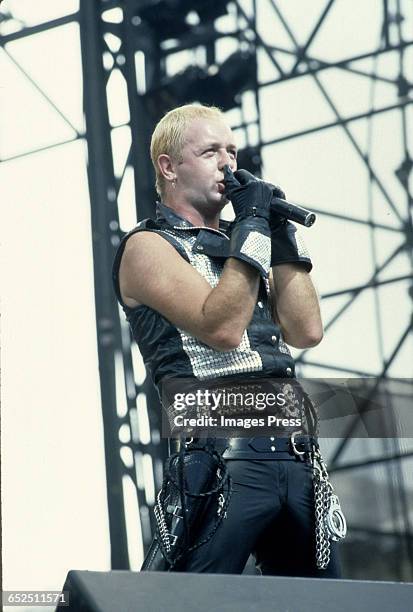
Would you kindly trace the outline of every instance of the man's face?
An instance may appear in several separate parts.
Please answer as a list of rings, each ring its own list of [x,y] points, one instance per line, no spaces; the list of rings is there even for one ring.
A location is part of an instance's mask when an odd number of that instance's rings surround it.
[[[176,190],[180,197],[197,208],[212,213],[221,209],[228,202],[224,195],[223,170],[224,165],[228,164],[234,172],[237,168],[236,157],[237,150],[233,133],[223,120],[218,119],[198,119],[191,122],[186,131],[180,160],[174,165],[177,179]]]

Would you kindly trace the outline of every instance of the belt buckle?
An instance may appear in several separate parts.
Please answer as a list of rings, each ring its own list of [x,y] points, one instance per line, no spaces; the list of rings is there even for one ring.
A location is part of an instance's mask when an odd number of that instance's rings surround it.
[[[296,435],[301,433],[300,431],[296,431],[291,433],[290,438],[292,449],[295,455],[300,457],[301,456],[305,455],[306,451],[299,451],[296,445],[295,441],[295,437]]]

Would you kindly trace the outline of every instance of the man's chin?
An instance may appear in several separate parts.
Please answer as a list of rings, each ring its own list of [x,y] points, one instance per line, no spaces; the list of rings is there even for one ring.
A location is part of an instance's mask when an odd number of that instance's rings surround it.
[[[212,202],[216,205],[222,207],[224,207],[229,201],[227,197],[224,193],[214,192],[216,193],[213,193],[210,201],[212,204]]]

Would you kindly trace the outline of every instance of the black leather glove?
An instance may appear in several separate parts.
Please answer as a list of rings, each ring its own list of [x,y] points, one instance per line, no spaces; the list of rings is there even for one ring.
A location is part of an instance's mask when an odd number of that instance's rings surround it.
[[[238,170],[234,174],[228,166],[224,166],[224,175],[225,193],[232,203],[235,214],[235,219],[231,235],[229,255],[243,261],[256,268],[262,276],[267,277],[270,268],[271,256],[271,245],[269,221],[270,215],[270,205],[273,194],[272,186],[258,179],[246,170]]]
[[[261,217],[269,220],[270,216],[270,206],[273,195],[273,186],[257,178],[246,170],[241,169],[233,173],[227,164],[224,168],[224,174],[225,194],[232,203],[236,217],[236,222],[250,216],[257,217]]]
[[[297,227],[291,222],[286,219],[273,229],[271,229],[271,267],[286,263],[301,264],[308,273],[312,268],[312,262],[304,242],[297,230]]]
[[[312,268],[311,258],[301,237],[298,233],[296,226],[284,217],[278,214],[276,205],[273,204],[270,209],[270,217],[269,222],[271,233],[271,267],[285,263],[297,263],[302,265],[308,273]],[[273,189],[273,197],[277,197],[285,200],[286,196],[284,192],[280,187],[272,185]]]
[[[271,234],[275,231],[281,226],[287,224],[287,219],[276,212],[276,206],[272,205],[270,208],[270,217],[269,222]],[[278,186],[273,185],[269,183],[267,184],[272,186],[273,192],[273,198],[281,198],[285,200],[286,196],[283,190]]]

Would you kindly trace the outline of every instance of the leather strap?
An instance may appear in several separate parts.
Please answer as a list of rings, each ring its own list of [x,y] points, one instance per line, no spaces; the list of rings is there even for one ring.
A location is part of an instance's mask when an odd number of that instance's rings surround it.
[[[231,438],[228,440],[231,450],[237,451],[252,450],[258,453],[265,452],[294,452],[291,440],[289,437],[279,437],[273,436],[271,437],[236,438]],[[310,452],[312,449],[312,445],[316,442],[315,438],[306,436],[300,436],[294,438],[296,449],[302,452]]]
[[[221,453],[224,459],[263,460],[308,460],[309,453],[313,450],[314,446],[318,447],[318,443],[316,438],[307,436],[300,436],[294,437],[294,445],[291,438],[277,437],[272,437],[233,438],[225,439],[215,439],[214,441],[216,450]],[[193,440],[189,439],[188,450],[191,449],[203,448],[207,442],[211,444],[212,440],[198,439]],[[170,439],[170,453],[178,452],[179,448],[179,440]]]
[[[275,437],[236,438],[232,438],[228,440],[229,445],[223,454],[223,459],[272,460],[295,460],[308,461],[309,457],[309,453],[313,450],[313,445],[317,445],[316,438],[304,436],[294,438],[294,445],[291,438]]]

